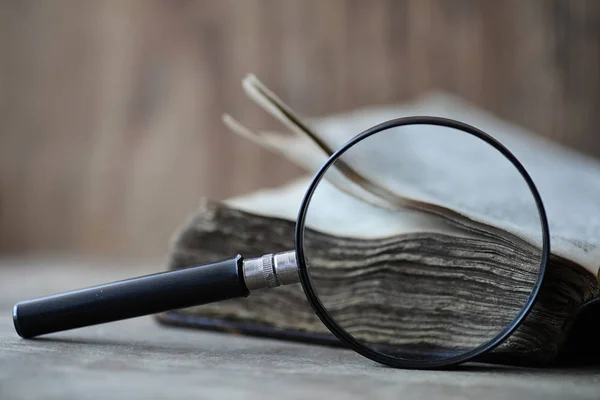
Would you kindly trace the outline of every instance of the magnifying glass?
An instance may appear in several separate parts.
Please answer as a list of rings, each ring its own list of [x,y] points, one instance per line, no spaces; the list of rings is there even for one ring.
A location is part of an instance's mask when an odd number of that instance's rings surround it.
[[[245,259],[240,255],[225,261],[155,274],[17,303],[12,310],[16,332],[24,338],[247,296],[252,292],[300,282],[310,304],[324,325],[342,342],[365,357],[392,367],[425,369],[446,367],[472,360],[498,346],[515,331],[532,308],[542,282],[550,250],[549,229],[542,201],[533,181],[517,158],[493,137],[469,125],[449,119],[432,117],[409,117],[386,121],[357,135],[329,157],[312,180],[303,199],[296,222],[294,250]],[[343,198],[362,212],[336,214],[336,202]]]

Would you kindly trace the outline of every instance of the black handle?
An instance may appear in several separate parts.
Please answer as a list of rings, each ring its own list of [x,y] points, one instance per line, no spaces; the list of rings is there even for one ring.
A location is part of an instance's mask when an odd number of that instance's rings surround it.
[[[13,317],[15,328],[20,337],[25,338],[92,325],[157,313],[169,310],[189,307],[237,297],[247,297],[249,292],[244,282],[242,267],[242,258],[239,254],[236,258],[207,265],[193,267],[145,276],[17,303],[13,309]]]

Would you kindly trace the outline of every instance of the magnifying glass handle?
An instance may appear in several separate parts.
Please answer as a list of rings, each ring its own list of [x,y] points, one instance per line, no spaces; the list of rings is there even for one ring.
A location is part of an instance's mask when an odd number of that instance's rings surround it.
[[[17,303],[13,309],[13,318],[15,329],[20,337],[29,338],[45,334],[131,318],[177,309],[190,307],[238,297],[246,297],[254,290],[299,282],[298,268],[294,250],[245,260],[239,255],[232,259],[210,264],[185,268],[111,283]]]
[[[187,268],[144,276],[17,303],[13,309],[13,319],[15,328],[20,337],[25,338],[92,325],[157,313],[173,309],[189,307],[232,298],[249,296],[249,291],[244,282],[242,257],[238,256],[232,259],[211,264]]]

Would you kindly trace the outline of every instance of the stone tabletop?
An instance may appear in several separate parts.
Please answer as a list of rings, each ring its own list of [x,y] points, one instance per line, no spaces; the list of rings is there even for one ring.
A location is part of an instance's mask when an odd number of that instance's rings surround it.
[[[76,260],[37,260],[27,261],[0,259],[0,399],[155,399],[177,398],[210,399],[230,398],[237,399],[378,399],[382,398],[399,399],[600,399],[600,367],[558,370],[527,369],[480,365],[466,365],[455,371],[421,371],[392,369],[374,363],[348,350],[232,335],[163,327],[149,317],[80,329],[33,340],[21,340],[14,332],[10,310],[16,301],[157,271],[161,263],[147,263],[156,268],[140,268],[126,262],[106,263],[113,266],[98,266],[99,262]]]

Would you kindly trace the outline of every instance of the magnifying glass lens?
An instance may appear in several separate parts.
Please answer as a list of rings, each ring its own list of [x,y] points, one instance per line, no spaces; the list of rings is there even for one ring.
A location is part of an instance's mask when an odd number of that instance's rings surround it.
[[[305,287],[322,320],[342,339],[363,353],[376,354],[388,361],[409,362],[413,365],[462,357],[497,344],[530,307],[542,275],[548,245],[544,239],[544,218],[538,210],[537,198],[524,173],[493,139],[488,140],[461,129],[430,124],[414,124],[393,127],[368,135],[341,150],[333,161],[326,165],[314,182],[299,221],[301,273],[306,276]]]

